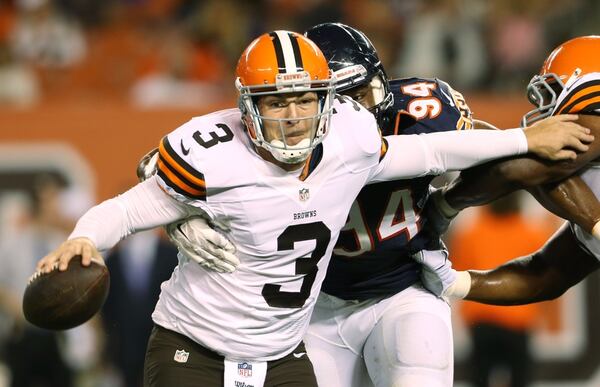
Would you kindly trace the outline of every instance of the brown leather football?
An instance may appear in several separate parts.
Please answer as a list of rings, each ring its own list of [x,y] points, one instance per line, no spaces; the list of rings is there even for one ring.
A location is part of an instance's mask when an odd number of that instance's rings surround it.
[[[31,278],[25,291],[23,299],[23,311],[26,319],[31,323],[42,328],[54,330],[61,330],[73,328],[85,322],[98,312],[104,303],[108,294],[110,281],[108,271],[105,265],[94,261],[87,267],[81,266],[81,256],[75,256],[69,263],[68,269],[62,272],[56,269],[47,274],[36,272]]]

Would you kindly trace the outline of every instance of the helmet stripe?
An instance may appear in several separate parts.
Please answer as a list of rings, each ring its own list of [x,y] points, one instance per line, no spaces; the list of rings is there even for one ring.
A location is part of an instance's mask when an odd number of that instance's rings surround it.
[[[296,39],[291,39],[292,34],[290,34],[285,31],[276,31],[270,34],[272,37],[280,74],[281,73],[293,73],[302,69],[301,64],[302,62],[300,58],[300,50]]]
[[[297,36],[296,36],[291,33],[287,34],[289,35],[291,41],[292,47],[293,50],[296,63],[296,71],[302,71],[304,67],[303,65],[302,58],[300,51],[300,49]]]
[[[269,35],[271,36],[274,47],[279,73],[281,73],[285,72],[285,64],[284,55],[282,47],[281,42],[276,32],[271,32]]]

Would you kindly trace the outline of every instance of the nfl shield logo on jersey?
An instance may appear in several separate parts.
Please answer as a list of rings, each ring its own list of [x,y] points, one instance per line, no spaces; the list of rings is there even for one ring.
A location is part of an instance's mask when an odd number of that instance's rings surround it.
[[[252,375],[252,365],[246,362],[242,362],[244,363],[238,363],[238,373],[240,376],[247,377],[251,377]]]
[[[185,363],[188,361],[189,353],[184,350],[176,350],[174,357],[174,361],[175,361],[179,363]]]
[[[307,188],[303,188],[299,190],[299,198],[301,201],[305,201],[309,199],[309,189]]]

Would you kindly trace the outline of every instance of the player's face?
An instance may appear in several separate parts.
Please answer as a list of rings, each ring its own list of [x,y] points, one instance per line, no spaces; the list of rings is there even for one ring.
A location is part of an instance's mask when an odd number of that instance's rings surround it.
[[[382,102],[385,97],[385,90],[383,86],[383,82],[379,76],[376,76],[367,84],[349,89],[340,93],[344,95],[347,95],[367,109],[371,108]]]
[[[318,95],[314,92],[306,92],[304,93],[282,94],[268,95],[260,98],[257,105],[260,112],[263,117],[263,134],[267,142],[277,141],[281,141],[290,147],[298,144],[305,139],[311,139],[315,130],[317,122],[316,116],[318,112]]]
[[[346,95],[350,97],[354,100],[359,103],[363,106],[368,109],[376,105],[375,98],[370,85],[368,84],[362,86],[351,88],[340,93]]]

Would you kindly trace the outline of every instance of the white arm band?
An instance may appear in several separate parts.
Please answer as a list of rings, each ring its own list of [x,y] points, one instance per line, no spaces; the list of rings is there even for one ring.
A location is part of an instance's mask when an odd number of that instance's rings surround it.
[[[455,282],[445,290],[442,295],[444,297],[449,297],[463,299],[469,294],[472,285],[471,281],[471,274],[467,271],[457,271],[457,276]]]
[[[119,241],[132,233],[164,225],[189,216],[192,209],[188,206],[175,200],[159,188],[155,175],[120,195],[105,201],[87,211],[79,220],[69,238],[86,237],[90,239],[100,251],[111,248]]]
[[[447,171],[465,169],[484,162],[503,157],[528,153],[528,147],[527,140],[522,129],[508,129],[506,130],[477,130],[441,132],[417,135],[398,135],[385,137],[388,143],[388,150],[379,167],[371,179],[369,183],[399,179],[412,178],[432,174],[440,174]]]

